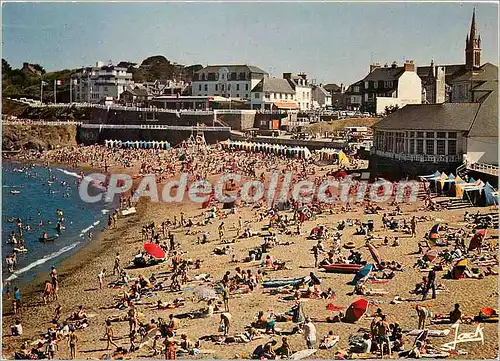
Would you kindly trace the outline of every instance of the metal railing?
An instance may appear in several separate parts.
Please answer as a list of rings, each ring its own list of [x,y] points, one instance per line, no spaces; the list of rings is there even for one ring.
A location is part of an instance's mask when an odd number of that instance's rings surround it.
[[[154,130],[170,130],[193,131],[216,132],[228,132],[232,129],[230,127],[214,126],[175,126],[163,125],[151,124],[153,125],[145,124],[132,125],[108,124],[82,124],[82,128],[91,129],[131,129]]]
[[[488,174],[496,176],[498,176],[498,171],[499,169],[498,165],[494,165],[485,163],[472,163],[467,167],[468,169]]]
[[[372,148],[371,154],[374,154],[382,157],[389,158],[402,161],[419,162],[446,163],[456,163],[462,161],[462,155],[432,155],[412,154],[398,153],[386,152],[378,150]]]
[[[76,125],[81,125],[82,123],[83,122],[73,121],[65,121],[63,120],[59,121],[55,121],[33,120],[14,120],[4,119],[6,120],[2,120],[2,124],[7,125],[42,125],[55,126]]]

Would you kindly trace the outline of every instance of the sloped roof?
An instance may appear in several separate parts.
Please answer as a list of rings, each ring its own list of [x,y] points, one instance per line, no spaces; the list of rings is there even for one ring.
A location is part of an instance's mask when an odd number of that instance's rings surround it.
[[[466,72],[465,64],[454,64],[446,65],[436,64],[435,67],[445,67],[445,81],[449,82],[455,77],[460,75]],[[417,73],[422,80],[430,76],[431,66],[418,66],[417,69]]]
[[[465,81],[489,81],[498,79],[498,67],[493,64],[489,63],[485,63],[478,69],[468,71],[457,77],[452,80],[456,82]]]
[[[373,129],[380,130],[408,130],[467,131],[469,130],[481,105],[480,103],[443,103],[441,104],[423,104],[407,105],[373,125]]]
[[[481,104],[480,108],[478,112],[475,120],[471,128],[469,133],[469,137],[498,137],[498,90],[496,89],[491,92]]]
[[[286,79],[278,78],[272,78],[266,77],[260,81],[252,90],[252,92],[266,92],[283,93],[294,94],[294,91]]]
[[[313,89],[316,90],[316,89],[320,91],[324,96],[331,96],[331,94],[322,86],[313,86]]]
[[[266,74],[268,73],[256,66],[248,65],[210,65],[196,72],[197,73],[214,72],[218,72],[220,68],[227,68],[229,72],[234,72],[238,73],[243,72],[248,72],[262,74]]]
[[[331,83],[323,86],[324,89],[328,91],[336,92],[340,92],[341,91],[341,87],[336,84],[332,83]]]
[[[394,68],[390,67],[380,67],[375,69],[366,76],[362,81],[393,81],[398,79],[404,72],[404,67],[398,67]]]

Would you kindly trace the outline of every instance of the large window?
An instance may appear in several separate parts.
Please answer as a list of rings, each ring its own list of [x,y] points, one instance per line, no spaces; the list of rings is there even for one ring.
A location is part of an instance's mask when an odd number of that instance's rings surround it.
[[[426,132],[426,138],[434,138],[434,132]]]
[[[218,91],[218,84],[215,84],[215,91]]]
[[[456,139],[457,137],[457,133],[455,132],[448,132],[448,138],[452,139]]]
[[[446,132],[437,132],[437,138],[443,139],[446,138]]]
[[[245,84],[245,90],[248,91],[249,89],[249,85],[247,84]]]
[[[430,139],[432,140],[426,140],[426,154],[429,155],[434,155],[434,140]]]
[[[423,139],[417,139],[417,154],[421,154],[425,153],[423,151],[423,141],[424,143]]]
[[[446,141],[444,140],[439,139],[438,141],[437,139],[437,155],[445,155],[446,153]]]
[[[255,93],[253,94],[255,94],[254,96],[257,100],[260,96],[258,92],[257,92]]]
[[[409,149],[408,153],[413,154],[415,153],[415,141],[414,139],[410,139],[409,144]]]
[[[203,90],[202,89],[202,85],[200,83],[198,89],[199,87],[199,91]]]
[[[240,84],[236,84],[236,90],[239,91],[240,89]]]
[[[448,155],[456,155],[457,153],[457,141],[455,140],[448,140]]]
[[[417,132],[417,138],[423,138],[424,137],[424,133],[422,132]]]
[[[204,86],[204,90],[207,91],[208,91],[208,86],[206,83]]]

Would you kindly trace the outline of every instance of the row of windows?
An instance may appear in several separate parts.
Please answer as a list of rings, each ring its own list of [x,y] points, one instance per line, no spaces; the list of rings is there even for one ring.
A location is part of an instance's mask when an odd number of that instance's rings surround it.
[[[455,132],[424,132],[420,131],[420,132],[411,131],[409,132],[405,132],[406,136],[406,137],[413,138],[433,138],[444,139],[448,138],[451,139],[456,139],[457,137],[457,133]]]
[[[239,74],[235,73],[237,72],[227,73],[227,80],[244,80],[251,79],[251,73],[240,72]],[[194,74],[193,80],[219,80],[219,73],[203,73],[201,74]],[[224,73],[220,73],[220,79],[224,81],[226,77]]]
[[[204,91],[208,91],[208,84],[205,84],[203,87]],[[220,88],[221,91],[225,91],[225,86],[226,85],[222,84],[220,86],[221,90]],[[215,84],[215,91],[219,91],[219,84]],[[240,84],[236,84],[236,91],[239,91],[240,89]],[[231,84],[228,84],[227,86],[227,90],[230,91],[231,91]],[[245,90],[248,91],[249,89],[249,84],[245,84]],[[198,89],[200,91],[202,91],[202,84],[199,84]]]
[[[457,140],[453,139],[404,139],[400,133],[385,133],[384,136],[377,136],[376,141],[376,148],[385,152],[398,153],[418,154],[437,155],[457,155]]]
[[[387,89],[392,88],[394,84],[393,81],[365,81],[365,89],[374,89],[383,88]],[[357,92],[356,89],[355,92]],[[359,92],[359,87],[358,90]]]

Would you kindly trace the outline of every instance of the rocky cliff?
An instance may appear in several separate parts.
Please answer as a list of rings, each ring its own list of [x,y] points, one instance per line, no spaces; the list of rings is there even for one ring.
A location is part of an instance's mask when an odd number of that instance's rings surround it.
[[[76,145],[77,135],[77,125],[63,125],[59,126],[47,125],[31,125],[9,124],[2,124],[2,136],[3,150],[18,150],[22,148],[26,149],[43,150],[47,150],[69,145]]]

